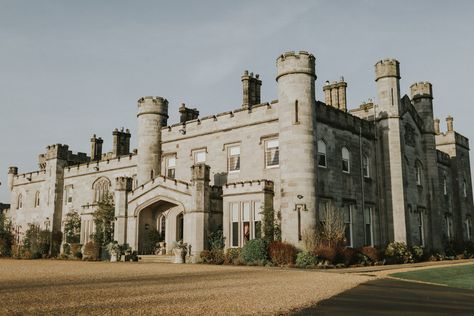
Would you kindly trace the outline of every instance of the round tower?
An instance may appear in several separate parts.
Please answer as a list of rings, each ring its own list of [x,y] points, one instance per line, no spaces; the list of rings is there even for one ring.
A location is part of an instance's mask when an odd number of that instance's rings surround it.
[[[432,87],[432,83],[426,82],[421,82],[415,83],[410,86],[411,96],[412,101],[418,113],[423,120],[424,126],[425,131],[432,133],[436,133],[434,125],[433,104],[432,100],[433,98]]]
[[[168,101],[161,97],[155,97],[147,96],[138,100],[138,112],[137,116],[138,120],[138,171],[137,176],[138,184],[140,185],[159,175],[161,171],[161,128],[167,125],[168,113]]]
[[[399,82],[400,78],[400,71],[399,62],[394,59],[385,59],[375,63],[375,80],[377,85],[379,113],[383,115],[399,115],[400,109],[400,86]]]
[[[10,190],[10,192],[13,188],[14,182],[14,178],[18,173],[18,167],[14,166],[10,166],[12,167],[9,167],[8,176],[8,186]]]
[[[278,103],[280,160],[281,194],[282,235],[283,239],[295,244],[301,241],[302,234],[306,231],[314,231],[316,227],[316,158],[316,144],[315,83],[316,77],[314,56],[304,51],[298,52],[288,52],[278,57],[277,62]]]

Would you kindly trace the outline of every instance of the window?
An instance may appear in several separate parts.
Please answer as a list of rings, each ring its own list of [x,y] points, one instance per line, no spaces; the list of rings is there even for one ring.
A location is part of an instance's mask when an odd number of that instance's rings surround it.
[[[446,172],[445,174],[444,172],[443,179],[443,193],[445,196],[448,195],[447,180]]]
[[[243,245],[250,240],[250,204],[249,202],[245,202],[243,203],[242,222],[242,231],[243,241]]]
[[[71,204],[73,200],[73,186],[71,185],[69,185],[65,187],[65,204]]]
[[[231,172],[236,172],[240,171],[240,146],[233,146],[228,148],[228,171]]]
[[[365,241],[365,245],[372,246],[373,246],[373,208],[371,207],[365,207],[364,212],[364,221]]]
[[[350,173],[350,154],[349,150],[345,147],[343,147],[342,150],[342,171],[346,173]]]
[[[418,186],[421,186],[422,182],[422,175],[421,164],[418,162],[416,162],[415,167],[416,182]]]
[[[22,194],[19,194],[17,200],[17,209],[22,209],[23,203],[23,201]]]
[[[265,165],[267,168],[278,167],[279,163],[279,140],[277,139],[273,139],[265,142]]]
[[[326,152],[327,150],[325,141],[319,140],[317,144],[318,156],[318,166],[321,167],[325,168],[327,167]]]
[[[164,240],[165,236],[166,230],[166,216],[163,214],[162,214],[159,219],[159,223],[158,221],[159,227],[159,232],[161,236]]]
[[[345,234],[346,246],[349,247],[353,247],[353,242],[352,233],[353,235],[352,226],[352,221],[353,205],[345,205],[343,209],[343,217],[345,225]]]
[[[453,235],[453,225],[452,218],[450,214],[446,214],[445,217],[446,235],[448,240],[452,240],[454,236]]]
[[[231,231],[231,239],[232,241],[231,246],[234,247],[239,247],[239,203],[231,203],[231,209],[230,207],[232,224]]]
[[[206,162],[206,152],[205,150],[202,150],[194,152],[194,162],[195,164],[202,163]]]
[[[369,178],[370,176],[370,164],[369,157],[366,155],[364,155],[363,158],[363,175],[365,178]]]
[[[254,238],[256,239],[260,239],[262,236],[262,216],[261,211],[262,213],[261,207],[261,203],[259,202],[255,202],[253,217],[254,223]]]
[[[177,229],[176,230],[176,235],[177,241],[182,241],[184,238],[184,217],[183,213],[181,213],[177,215],[176,220]]]
[[[35,200],[34,205],[35,207],[39,207],[40,205],[40,193],[38,190],[35,195]]]
[[[93,185],[94,195],[94,202],[100,202],[104,200],[108,195],[110,186],[110,180],[104,177],[103,177],[96,180]],[[72,196],[71,194],[71,198],[72,200]]]
[[[166,177],[174,179],[175,178],[176,162],[176,157],[174,156],[168,156],[166,160]]]
[[[419,211],[417,215],[418,215],[418,226],[419,242],[420,246],[424,247],[425,245],[424,228],[424,224],[423,211]]]
[[[463,181],[463,195],[466,199],[467,197],[467,183],[465,179]]]
[[[229,203],[230,227],[230,247],[242,247],[248,241],[255,238],[261,238],[262,234],[262,224],[260,202],[244,201],[246,202],[237,202]]]
[[[467,240],[471,240],[472,236],[472,221],[471,217],[467,217],[465,222],[466,228],[466,232]]]

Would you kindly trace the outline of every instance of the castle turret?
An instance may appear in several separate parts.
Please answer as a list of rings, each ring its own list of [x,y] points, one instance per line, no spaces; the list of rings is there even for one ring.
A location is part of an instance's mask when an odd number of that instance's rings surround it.
[[[14,178],[18,173],[18,167],[14,166],[10,166],[12,167],[9,167],[8,176],[8,186],[11,192],[12,188],[13,190],[14,182]]]
[[[250,73],[246,70],[242,76],[241,79],[243,87],[243,101],[242,108],[249,108],[256,104],[260,104],[261,100],[261,88],[262,82],[259,78],[259,76],[257,73],[254,77],[253,73]]]
[[[379,61],[375,65],[375,79],[377,87],[378,103],[379,131],[381,151],[388,154],[384,161],[382,174],[386,175],[382,179],[386,188],[384,199],[388,225],[389,229],[387,236],[381,236],[387,241],[407,242],[407,237],[405,209],[405,195],[403,179],[403,158],[401,136],[400,105],[400,73],[399,62],[394,59],[387,59]]]
[[[90,141],[91,143],[91,160],[93,161],[97,161],[101,159],[102,155],[102,148],[103,142],[102,138],[98,137],[98,139],[94,133]]]
[[[316,227],[316,173],[317,169],[315,165],[316,157],[315,134],[316,130],[315,97],[315,56],[303,51],[298,52],[288,52],[277,58],[277,72],[278,94],[280,166],[281,188],[281,210],[283,239],[295,244],[301,241],[301,234],[306,231],[314,231]]]
[[[434,128],[433,101],[432,103],[433,96],[431,83],[427,82],[420,82],[412,84],[410,88],[411,92],[411,98],[415,108],[422,119],[424,124],[424,128],[425,132],[435,133]]]
[[[161,146],[161,128],[167,125],[168,113],[168,101],[161,97],[155,97],[147,96],[138,100],[138,172],[137,176],[138,184],[140,185],[148,181],[152,178],[160,174],[161,170],[161,155],[162,151]]]

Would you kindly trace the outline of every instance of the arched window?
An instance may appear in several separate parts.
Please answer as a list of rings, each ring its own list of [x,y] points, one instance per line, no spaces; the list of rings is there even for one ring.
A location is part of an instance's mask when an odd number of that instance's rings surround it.
[[[325,168],[327,167],[327,161],[326,157],[327,151],[326,143],[324,141],[320,140],[317,142],[318,158],[318,166]]]
[[[415,163],[415,167],[416,181],[417,185],[421,186],[422,182],[422,168],[420,163],[418,162]]]
[[[370,161],[368,155],[364,155],[363,158],[363,175],[365,178],[369,178],[370,176]]]
[[[166,217],[164,214],[160,216],[159,221],[159,232],[163,239],[164,237],[165,239],[166,227]]]
[[[35,195],[35,200],[34,205],[35,207],[39,207],[40,205],[40,193],[38,190]]]
[[[111,184],[110,180],[104,177],[103,177],[96,180],[93,185],[94,195],[94,202],[102,202],[109,192],[109,191]]]
[[[176,220],[176,240],[179,241],[183,240],[184,236],[184,217],[183,213],[181,213],[177,215]]]
[[[466,199],[467,195],[467,183],[465,179],[463,181],[463,195]]]
[[[349,150],[345,147],[343,147],[342,150],[342,171],[346,173],[350,173],[350,154]]]
[[[22,209],[23,204],[23,200],[21,192],[18,196],[17,201],[17,209]]]

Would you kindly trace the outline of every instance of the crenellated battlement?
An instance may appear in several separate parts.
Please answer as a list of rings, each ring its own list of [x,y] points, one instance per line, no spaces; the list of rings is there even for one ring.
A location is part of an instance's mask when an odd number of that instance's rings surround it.
[[[162,116],[168,119],[168,100],[162,97],[156,96],[157,97],[150,96],[146,96],[141,98],[137,101],[139,112],[138,110],[137,118],[141,115],[148,114],[157,114]]]
[[[277,81],[283,76],[291,74],[296,74],[298,73],[303,74],[307,74],[315,78],[316,78],[315,67],[315,57],[311,54],[305,51],[301,51],[297,53],[293,51],[291,51],[283,54],[278,57],[276,62],[277,66],[277,75],[276,79]]]
[[[410,86],[411,96],[412,99],[427,98],[433,99],[431,98],[433,98],[432,85],[432,84],[426,81],[422,81],[424,82],[419,82],[415,83]]]
[[[399,79],[400,79],[400,64],[398,60],[394,59],[385,59],[378,61],[375,65],[375,73],[376,77],[375,81],[377,81],[382,78],[389,77],[395,77]]]
[[[273,104],[268,103],[264,103],[252,106],[251,109],[245,109],[241,108],[231,111],[222,112],[215,115],[211,115],[182,123],[178,123],[168,126],[162,128],[162,139],[164,143],[170,141],[203,135],[214,132],[227,131],[234,128],[240,127],[251,126],[256,124],[265,123],[278,120],[276,105],[274,101]]]
[[[223,192],[223,196],[236,195],[250,193],[269,193],[274,194],[274,185],[273,181],[265,179],[259,179],[257,180],[252,180],[229,183],[225,184],[222,188]]]
[[[65,178],[103,171],[106,171],[115,169],[135,167],[137,163],[136,159],[137,155],[136,153],[130,153],[129,155],[116,157],[99,161],[95,161],[68,166],[65,170]]]
[[[14,179],[14,184],[15,186],[20,185],[31,183],[38,182],[46,180],[46,170],[37,170],[39,171],[35,171],[29,172],[13,175]]]
[[[131,200],[142,194],[147,192],[156,186],[163,185],[169,188],[173,188],[178,191],[183,192],[190,194],[189,190],[192,185],[188,182],[180,180],[165,177],[165,176],[160,175],[156,177],[141,185],[140,185],[133,190],[128,193],[129,200]]]

